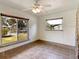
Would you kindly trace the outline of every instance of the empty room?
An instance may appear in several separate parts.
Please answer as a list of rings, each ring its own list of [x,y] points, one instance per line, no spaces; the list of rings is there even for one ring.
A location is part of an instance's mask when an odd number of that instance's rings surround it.
[[[78,59],[79,55],[78,56],[79,46],[79,0],[0,0],[0,59]]]

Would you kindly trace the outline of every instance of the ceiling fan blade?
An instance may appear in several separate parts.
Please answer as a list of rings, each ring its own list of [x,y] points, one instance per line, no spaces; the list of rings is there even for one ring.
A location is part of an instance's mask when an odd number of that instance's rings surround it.
[[[22,11],[28,11],[33,9],[31,7],[27,9],[23,9]]]
[[[47,5],[41,5],[45,7],[49,7],[53,6],[49,4]]]
[[[40,0],[34,0],[36,5],[37,4],[38,4]]]

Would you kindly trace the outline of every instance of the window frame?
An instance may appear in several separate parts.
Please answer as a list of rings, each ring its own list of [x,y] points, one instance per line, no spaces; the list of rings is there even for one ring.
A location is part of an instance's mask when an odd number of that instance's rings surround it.
[[[50,20],[57,20],[62,19],[62,25],[61,23],[62,27],[62,30],[56,30],[52,29],[54,30],[49,30],[46,28],[46,31],[63,31],[63,17],[60,17],[56,18],[46,19],[46,26],[47,28],[47,21]]]
[[[0,20],[1,18],[0,23],[0,30],[2,29],[2,23],[1,25],[2,20],[2,16],[14,18],[18,19],[22,20],[20,19],[27,20],[28,26],[27,24],[28,28],[27,30],[28,38],[27,36],[28,39],[26,40],[19,41],[17,37],[17,41],[9,43],[3,44],[2,43],[2,36],[1,30],[0,32],[0,47],[3,47],[15,44],[21,43],[27,41],[29,41],[29,25],[29,19],[22,17],[15,16],[9,15],[2,13],[0,13]],[[18,30],[18,29],[17,28],[17,30]]]

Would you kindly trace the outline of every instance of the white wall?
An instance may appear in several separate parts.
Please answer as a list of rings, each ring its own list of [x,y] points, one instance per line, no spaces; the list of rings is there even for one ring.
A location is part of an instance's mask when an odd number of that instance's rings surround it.
[[[61,11],[63,12],[52,13],[42,17],[40,17],[39,22],[39,38],[43,40],[54,42],[67,45],[74,46],[75,46],[75,40],[76,42],[75,38],[76,39],[75,33],[76,29],[76,9],[72,9],[74,10]],[[63,17],[63,31],[46,31],[45,29],[46,25],[46,21],[45,23],[46,19],[58,18],[56,17],[60,18],[58,17]]]
[[[29,28],[30,26],[29,30],[30,28],[29,32],[29,36],[30,40],[36,40],[37,38],[37,17],[36,16],[32,14],[27,12],[23,12],[23,11],[12,8],[8,6],[2,5],[0,5],[0,12],[3,13],[16,16],[23,17],[25,17],[29,19]]]

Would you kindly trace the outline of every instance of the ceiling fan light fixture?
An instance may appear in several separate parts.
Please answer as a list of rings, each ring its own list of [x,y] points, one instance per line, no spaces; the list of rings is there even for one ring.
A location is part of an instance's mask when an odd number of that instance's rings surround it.
[[[32,11],[34,13],[40,13],[41,11],[41,9],[39,8],[33,8]]]
[[[38,4],[34,4],[33,9],[32,7],[32,12],[35,13],[40,13],[42,9],[42,8],[43,7]]]

